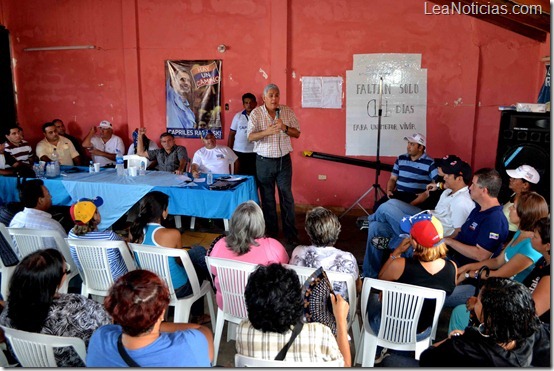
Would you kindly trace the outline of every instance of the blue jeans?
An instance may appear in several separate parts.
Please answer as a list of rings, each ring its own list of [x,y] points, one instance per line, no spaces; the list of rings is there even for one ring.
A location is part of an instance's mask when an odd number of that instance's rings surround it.
[[[380,222],[387,223],[392,230],[394,235],[397,236],[403,233],[400,228],[400,222],[403,217],[407,215],[411,216],[421,211],[421,209],[408,203],[395,199],[391,199],[381,205],[376,212],[368,217],[369,222],[377,221]]]
[[[468,299],[475,294],[475,286],[466,284],[461,284],[456,286],[452,293],[448,296],[446,298],[444,306],[447,307],[455,307],[459,305],[465,305]]]
[[[402,240],[402,238],[394,234],[389,224],[381,222],[375,221],[369,224],[368,229],[368,238],[366,244],[366,249],[362,268],[364,277],[377,278],[378,274],[386,259],[393,249],[397,247]],[[373,245],[372,240],[376,237],[386,237],[391,239],[388,244],[388,249],[378,249]],[[407,256],[411,256],[409,252]]]
[[[266,225],[266,235],[274,238],[278,238],[278,222],[275,195],[275,185],[277,188],[280,202],[282,226],[284,235],[289,240],[298,240],[298,235],[295,223],[295,219],[294,200],[292,192],[292,164],[290,154],[277,158],[269,158],[256,155],[256,170],[259,186],[263,212]]]

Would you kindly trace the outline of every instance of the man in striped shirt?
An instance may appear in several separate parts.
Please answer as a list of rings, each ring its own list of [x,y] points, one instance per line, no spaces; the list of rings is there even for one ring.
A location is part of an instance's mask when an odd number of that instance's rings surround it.
[[[423,209],[433,209],[435,205],[426,205],[421,202],[422,198],[417,198],[418,194],[424,192],[428,184],[434,182],[438,177],[438,171],[433,159],[425,153],[426,144],[425,137],[419,133],[415,133],[412,135],[403,139],[408,141],[407,148],[407,153],[400,155],[396,160],[394,164],[391,176],[387,183],[386,190],[386,196],[379,200],[374,207],[374,213],[380,205],[391,198],[397,199],[409,203],[414,206],[418,205]]]
[[[10,127],[5,135],[8,141],[6,143],[5,148],[5,152],[10,154],[18,161],[28,165],[33,165],[36,158],[32,148],[27,141],[23,140],[23,131],[18,125],[14,125]]]

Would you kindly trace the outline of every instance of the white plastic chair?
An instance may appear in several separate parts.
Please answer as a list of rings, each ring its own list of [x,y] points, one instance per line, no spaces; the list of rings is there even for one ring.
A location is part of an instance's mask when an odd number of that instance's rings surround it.
[[[352,336],[354,343],[355,352],[359,353],[359,341],[361,333],[360,321],[357,312],[358,300],[356,290],[356,280],[353,275],[347,273],[325,270],[326,273],[331,283],[338,282],[346,282],[347,286],[349,306],[349,317],[348,328],[352,330]],[[284,267],[294,270],[299,277],[299,281],[303,285],[307,279],[317,268],[308,267],[285,264]]]
[[[136,264],[125,242],[124,241],[108,240],[71,239],[67,238],[65,239],[71,250],[74,249],[82,269],[80,272],[83,281],[81,294],[86,297],[90,294],[104,297],[108,295],[108,291],[115,281],[112,275],[110,268],[108,252],[114,251],[112,249],[117,249],[121,255],[125,263],[128,272],[136,269]]]
[[[66,262],[70,265],[71,271],[59,291],[61,293],[67,293],[69,281],[80,273],[70,254],[69,247],[61,234],[55,230],[39,230],[24,228],[18,228],[10,227],[8,230],[22,258],[38,250],[50,248],[57,248],[62,254]],[[55,246],[52,246],[52,239],[55,243]]]
[[[174,322],[188,322],[192,304],[198,300],[202,300],[205,295],[207,298],[211,319],[212,329],[215,325],[214,296],[210,281],[206,280],[200,284],[193,265],[186,250],[181,249],[151,246],[133,243],[128,243],[133,254],[138,267],[155,273],[166,282],[170,293],[170,306],[175,306]],[[176,297],[175,290],[170,273],[169,262],[169,258],[179,258],[182,262],[192,288],[193,293],[186,297],[180,299]]]
[[[142,164],[143,162],[145,170],[148,166],[148,159],[145,157],[140,156],[135,154],[136,155],[124,155],[123,157],[124,161],[127,161],[127,169],[131,166],[135,166],[140,169],[141,162]]]
[[[210,272],[215,269],[215,274],[218,278],[222,299],[223,308],[218,307],[217,320],[216,326],[214,332],[214,356],[213,365],[217,364],[217,359],[225,320],[229,322],[228,329],[227,340],[234,337],[231,333],[231,326],[236,332],[236,326],[244,319],[248,318],[247,310],[244,295],[245,288],[250,274],[256,269],[257,264],[248,263],[227,259],[217,258],[206,256],[206,263]]]
[[[259,359],[238,354],[235,354],[235,367],[257,367],[261,368],[266,367],[293,367],[291,368],[300,367],[343,367],[343,360],[337,360],[325,362],[299,362],[283,361],[269,360]]]
[[[415,359],[419,360],[421,353],[430,346],[436,335],[439,315],[444,303],[446,294],[444,290],[432,289],[419,286],[369,278],[364,278],[361,299],[361,312],[364,330],[361,339],[362,351],[357,354],[356,363],[361,363],[363,367],[373,367],[377,346],[404,351],[415,351]],[[416,340],[417,327],[424,299],[435,299],[436,301],[430,336],[421,340]],[[380,327],[378,334],[374,334],[369,324],[367,313],[367,306],[371,288],[382,291],[381,301],[382,309]]]
[[[86,358],[86,348],[83,340],[75,337],[63,337],[29,332],[18,330],[3,326],[0,326],[3,330],[5,335],[22,367],[58,367],[55,360],[54,353],[54,348],[63,347],[72,347],[77,353],[85,364]]]
[[[17,265],[18,264],[8,267],[6,267],[3,263],[2,259],[0,259],[0,265],[1,281],[0,292],[4,300],[8,300],[9,290],[9,285],[11,277]],[[0,232],[4,239],[14,252],[17,256],[17,249],[13,246],[13,241],[10,235],[7,227],[2,223],[0,223]]]

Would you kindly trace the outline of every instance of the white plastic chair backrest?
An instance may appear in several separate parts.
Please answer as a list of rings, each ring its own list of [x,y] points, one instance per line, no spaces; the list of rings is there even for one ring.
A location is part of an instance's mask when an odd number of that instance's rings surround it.
[[[72,346],[84,363],[86,362],[86,348],[83,340],[75,337],[64,337],[34,333],[9,328],[4,326],[0,326],[4,331],[5,335],[22,367],[57,367],[54,355],[54,348]]]
[[[145,170],[147,168],[148,164],[148,158],[144,157],[134,154],[135,155],[124,155],[123,157],[124,161],[127,161],[127,168],[131,166],[135,166],[139,168],[141,163],[144,163]]]
[[[173,284],[170,273],[169,262],[169,258],[177,258],[181,260],[185,269],[194,295],[200,293],[200,287],[197,276],[195,272],[194,267],[186,250],[173,248],[159,247],[133,243],[128,243],[129,247],[133,253],[137,266],[141,269],[152,271],[165,281],[169,289],[172,304],[177,300]]]
[[[41,249],[54,248],[61,252],[65,261],[71,266],[71,272],[66,282],[66,283],[79,273],[78,269],[74,262],[69,250],[69,247],[63,236],[57,230],[40,230],[25,228],[18,228],[10,227],[8,230],[18,249],[22,258]],[[54,241],[55,246],[52,246],[52,241]]]
[[[66,241],[69,246],[74,249],[83,271],[81,271],[83,282],[87,287],[90,294],[103,296],[107,296],[108,292],[114,281],[110,268],[108,253],[112,249],[117,249],[121,255],[127,268],[127,272],[136,269],[136,264],[130,253],[126,243],[124,241],[110,240],[71,239],[70,239],[68,237]]]
[[[432,325],[431,338],[435,337],[440,312],[444,303],[446,294],[444,290],[432,289],[419,286],[370,278],[364,278],[362,289],[361,304],[361,314],[366,317],[367,305],[371,289],[382,290],[381,301],[382,307],[380,327],[377,337],[386,341],[401,344],[416,344],[417,327],[424,299],[436,299],[435,311]]]
[[[302,362],[284,361],[268,360],[260,359],[249,357],[239,354],[235,354],[235,367],[292,367],[343,367],[344,362],[340,359],[332,361],[324,362]]]
[[[248,317],[244,295],[245,288],[250,275],[256,268],[258,264],[249,263],[226,259],[211,257],[207,256],[206,260],[210,273],[215,269],[221,291],[223,304],[223,312],[232,316],[244,319]]]

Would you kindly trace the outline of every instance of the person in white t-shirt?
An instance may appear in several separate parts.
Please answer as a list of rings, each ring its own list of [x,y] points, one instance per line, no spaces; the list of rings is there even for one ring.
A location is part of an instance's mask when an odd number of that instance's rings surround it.
[[[242,101],[244,109],[236,114],[233,119],[230,129],[228,140],[228,146],[234,150],[238,157],[240,165],[238,168],[238,174],[256,175],[256,155],[254,151],[254,143],[249,141],[248,142],[247,133],[249,114],[257,105],[256,97],[251,93],[245,93],[242,97]]]
[[[233,173],[236,172],[238,164],[237,156],[228,146],[217,145],[215,136],[211,130],[207,130],[202,132],[201,136],[204,146],[195,152],[192,162],[191,171],[194,178],[198,178],[200,173],[207,173],[210,171],[214,174],[227,174],[231,173],[231,166],[233,166]]]
[[[92,127],[85,139],[83,141],[83,147],[89,150],[92,160],[96,163],[100,163],[100,166],[111,165],[115,165],[116,153],[118,149],[123,156],[125,153],[125,146],[122,140],[119,136],[113,134],[112,124],[106,120],[102,120],[98,126],[100,131],[98,136],[96,135],[96,127]]]

